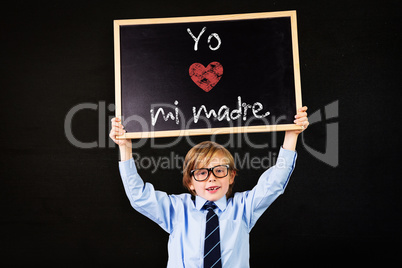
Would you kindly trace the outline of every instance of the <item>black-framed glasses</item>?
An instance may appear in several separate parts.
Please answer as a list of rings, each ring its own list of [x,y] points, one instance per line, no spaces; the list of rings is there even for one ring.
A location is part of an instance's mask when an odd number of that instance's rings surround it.
[[[229,165],[219,165],[209,168],[204,168],[196,169],[191,171],[191,176],[197,181],[205,181],[209,176],[211,171],[215,177],[218,178],[222,178],[227,176],[228,175]]]

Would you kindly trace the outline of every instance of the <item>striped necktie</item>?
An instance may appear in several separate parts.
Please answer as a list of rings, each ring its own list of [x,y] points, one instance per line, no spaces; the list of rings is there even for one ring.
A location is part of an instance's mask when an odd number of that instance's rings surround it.
[[[208,201],[204,204],[204,209],[207,209],[208,211],[206,218],[206,228],[204,246],[204,268],[222,268],[221,259],[220,240],[219,225],[219,221],[218,217],[213,210],[217,207],[214,202]]]

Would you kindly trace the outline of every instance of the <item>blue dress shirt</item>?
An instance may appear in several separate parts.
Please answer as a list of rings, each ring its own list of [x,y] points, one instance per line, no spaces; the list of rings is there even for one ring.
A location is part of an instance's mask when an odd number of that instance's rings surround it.
[[[118,163],[125,191],[133,208],[153,221],[170,234],[168,244],[168,253],[169,257],[167,267],[175,268],[184,267],[199,268],[203,266],[203,255],[205,228],[205,221],[207,210],[201,209],[207,200],[197,196],[194,201],[189,194],[171,195],[155,190],[152,184],[143,182],[137,171],[134,161],[132,159]],[[252,190],[238,193],[232,198],[226,199],[226,195],[214,203],[218,206],[214,211],[219,217],[222,258],[222,267],[239,268],[249,267],[249,234],[258,219],[274,200],[283,193],[294,168],[297,155],[295,152],[281,148],[275,165],[263,173],[259,179],[257,184]]]

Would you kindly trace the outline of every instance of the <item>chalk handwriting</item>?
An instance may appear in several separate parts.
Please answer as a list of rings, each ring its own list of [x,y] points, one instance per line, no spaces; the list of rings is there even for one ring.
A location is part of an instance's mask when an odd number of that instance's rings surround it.
[[[263,110],[263,106],[260,102],[256,102],[252,105],[246,103],[242,103],[241,96],[238,96],[238,102],[237,109],[230,111],[230,108],[225,105],[221,106],[217,114],[214,109],[210,109],[209,113],[205,105],[201,105],[197,112],[197,107],[192,107],[194,119],[194,123],[197,123],[201,115],[202,111],[204,111],[205,115],[208,119],[212,117],[216,118],[219,121],[225,120],[229,121],[238,119],[239,117],[243,115],[242,119],[244,122],[247,118],[247,110],[251,108],[252,113],[254,117],[258,118],[262,118],[267,117],[270,113],[269,111],[261,115],[257,113]]]
[[[217,33],[214,33],[210,34],[207,40],[208,45],[209,43],[209,48],[213,51],[218,50],[220,47],[222,42],[218,34]],[[198,46],[199,40],[200,40],[202,35],[205,31],[207,27],[203,27],[201,31],[198,36],[199,37],[195,37],[195,36],[190,29],[191,28],[187,28],[187,31],[193,39],[195,43],[194,46],[194,51],[196,51],[198,50]],[[212,47],[210,43],[212,38],[214,38],[217,40],[218,44],[214,47]]]
[[[226,121],[236,120],[240,118],[244,121],[246,121],[248,117],[253,116],[256,118],[264,118],[271,114],[267,110],[264,114],[264,107],[262,103],[256,101],[253,105],[243,102],[242,101],[241,96],[237,96],[237,107],[232,110],[226,105],[222,105],[218,110],[212,109],[208,110],[205,105],[201,105],[198,109],[194,105],[192,108],[193,115],[193,119],[194,123],[197,123],[202,115],[209,119],[210,118],[214,118],[219,121],[227,120]],[[173,120],[177,125],[180,122],[179,115],[178,101],[173,102],[175,106],[169,105],[165,105],[165,108],[174,108],[174,112],[165,112],[164,108],[160,107],[156,110],[156,114],[154,108],[150,109],[151,119],[152,126],[155,126],[157,122],[160,114],[164,121]]]
[[[174,116],[172,112],[168,112],[165,116],[165,112],[164,109],[160,107],[156,112],[156,114],[154,114],[154,110],[152,107],[150,111],[151,116],[151,120],[152,126],[156,126],[155,125],[158,119],[160,113],[161,113],[164,120],[164,121],[168,121],[170,119],[176,122],[176,124],[179,124],[179,108],[177,107],[178,103],[178,102],[176,99],[174,103],[176,107],[174,108],[175,112],[175,114]],[[169,106],[171,106],[170,104]]]

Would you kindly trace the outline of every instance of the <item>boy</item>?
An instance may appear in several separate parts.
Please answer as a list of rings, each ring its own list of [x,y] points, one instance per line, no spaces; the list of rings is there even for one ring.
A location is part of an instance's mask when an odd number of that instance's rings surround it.
[[[224,147],[213,142],[204,142],[197,145],[190,150],[186,156],[183,169],[183,183],[192,194],[171,195],[155,190],[151,184],[143,182],[137,172],[132,156],[131,140],[116,140],[116,135],[120,135],[125,132],[118,118],[112,119],[112,129],[109,136],[119,145],[121,160],[119,166],[124,188],[133,208],[155,222],[170,234],[168,245],[169,258],[167,267],[221,267],[240,268],[249,267],[249,233],[260,216],[277,197],[283,193],[295,165],[296,155],[295,149],[298,135],[308,126],[307,113],[307,107],[302,107],[294,118],[297,125],[303,126],[303,130],[287,131],[275,165],[262,174],[256,186],[252,190],[234,194],[234,198],[229,198],[236,173],[233,157]]]

